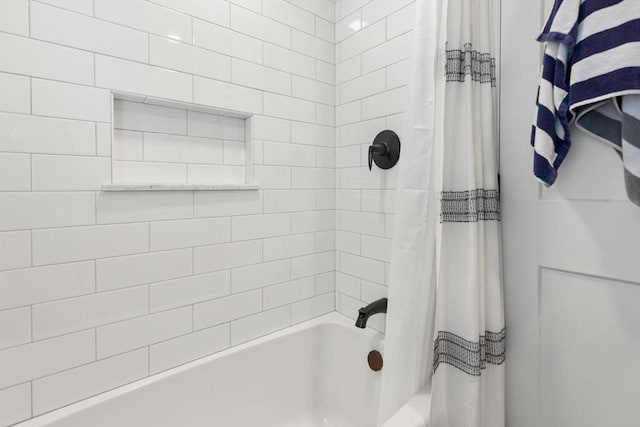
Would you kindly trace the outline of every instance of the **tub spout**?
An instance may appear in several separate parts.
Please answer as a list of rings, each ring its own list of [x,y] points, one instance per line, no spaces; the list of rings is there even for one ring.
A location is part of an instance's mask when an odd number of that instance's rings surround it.
[[[365,307],[360,308],[357,320],[355,326],[359,328],[365,328],[369,317],[375,314],[387,312],[387,308],[388,298],[382,298],[371,303]]]

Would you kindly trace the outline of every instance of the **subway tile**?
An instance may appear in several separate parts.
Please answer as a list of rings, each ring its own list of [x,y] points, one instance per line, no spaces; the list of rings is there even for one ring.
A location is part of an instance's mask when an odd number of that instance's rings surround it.
[[[362,301],[368,304],[372,302],[381,298],[387,297],[388,287],[380,285],[363,280],[361,283],[361,297]]]
[[[333,85],[328,84],[297,76],[293,76],[292,85],[292,95],[295,97],[321,103],[333,106],[335,102],[334,97],[334,89]]]
[[[339,211],[337,215],[338,220],[337,227],[340,230],[381,237],[384,237],[384,228],[385,219],[383,214],[352,211]]]
[[[240,319],[231,322],[231,346],[240,344],[290,326],[290,306],[285,306]]]
[[[315,233],[316,239],[316,243],[315,248],[316,252],[320,252],[333,251],[335,250],[335,231],[331,230]]]
[[[262,0],[228,0],[230,3],[239,5],[243,7],[244,8],[249,9],[255,12],[260,13],[262,12]]]
[[[132,183],[141,184],[187,184],[187,165],[174,163],[146,162],[122,161],[114,161],[112,168],[113,183],[119,183],[128,184]]]
[[[192,331],[192,307],[184,307],[173,310],[161,312],[109,325],[99,327],[96,334],[97,338],[97,358],[101,359],[150,345],[186,334]]]
[[[387,17],[387,39],[392,39],[399,35],[412,30],[414,26],[414,19],[416,11],[416,6],[417,2],[412,2],[411,4],[392,14]]]
[[[334,147],[334,128],[330,126],[326,126],[315,124],[296,122],[291,122],[291,132],[292,134],[291,141],[298,144],[302,144],[327,147]]]
[[[384,213],[390,214],[395,212],[396,193],[395,190],[362,190],[362,211]]]
[[[101,55],[95,55],[96,73],[96,86],[109,89],[188,102],[192,102],[193,87],[191,75],[162,68]],[[107,2],[109,0],[101,0]]]
[[[362,20],[369,25],[392,14],[399,9],[400,9],[412,1],[413,0],[377,0],[368,3],[362,7]],[[414,15],[407,16],[408,20],[406,24],[412,25]]]
[[[335,49],[334,44],[292,28],[291,33],[292,41],[291,46],[292,50],[321,60],[325,62],[333,64],[335,59],[334,57]]]
[[[319,124],[332,127],[335,126],[335,107],[323,104],[316,103],[316,123]]]
[[[5,32],[12,33],[25,36],[29,36],[29,0],[5,0],[0,3],[0,31]]]
[[[291,167],[282,166],[254,165],[254,179],[255,183],[266,189],[274,189],[291,188]]]
[[[333,22],[334,20],[334,7],[333,2],[329,2],[324,0],[292,0],[291,3],[316,15],[328,21]]]
[[[262,290],[255,290],[253,291],[231,295],[226,297],[220,298],[194,305],[194,329],[197,330],[224,323],[262,311]]]
[[[292,278],[296,278],[319,274],[334,270],[335,268],[335,258],[334,253],[330,251],[331,252],[326,252],[315,254],[294,258],[291,261],[291,272]]]
[[[335,81],[335,69],[334,65],[318,60],[316,60],[316,79],[322,82],[326,83],[330,85],[334,85]]]
[[[0,191],[31,191],[31,173],[30,156],[27,154],[0,153]]]
[[[363,99],[362,104],[362,116],[363,120],[376,117],[385,116],[405,111],[407,103],[406,100],[407,87],[400,87],[386,92]]]
[[[386,25],[385,21],[383,20],[365,28],[361,31],[346,39],[340,43],[340,55],[342,61],[364,52],[385,41]]]
[[[150,63],[156,65],[167,68],[221,80],[231,81],[231,71],[230,58],[224,55],[177,41],[152,35],[149,40],[150,44]]]
[[[244,166],[224,165],[210,165],[188,164],[188,184],[211,184],[215,185],[226,184],[242,184],[245,180],[245,171]]]
[[[350,296],[354,298],[360,299],[361,291],[361,281],[359,278],[345,274],[341,272],[336,272],[336,291],[342,294]]]
[[[245,142],[245,119],[236,118],[230,117],[222,117],[221,126],[222,136],[224,140],[230,140],[242,142]]]
[[[33,382],[33,414],[38,415],[52,410],[87,398],[146,377],[148,373],[149,350],[145,348],[103,360],[39,379]]]
[[[216,24],[228,27],[230,20],[230,8],[228,2],[224,0],[210,0],[206,1],[198,0],[151,0],[152,2],[184,13]]]
[[[334,228],[335,218],[335,211],[313,211],[311,212],[301,212],[292,214],[292,232],[295,234],[330,230]]]
[[[340,17],[344,17],[348,15],[356,10],[360,8],[365,4],[368,3],[368,0],[341,0],[339,5],[339,9]],[[380,0],[375,0],[378,1]]]
[[[343,272],[347,274],[380,284],[385,284],[385,266],[384,262],[370,259],[355,255],[344,253],[340,253],[340,267]]]
[[[155,283],[150,286],[150,312],[160,311],[201,302],[222,297],[230,294],[230,274],[228,270],[223,271],[192,276],[166,281]]]
[[[410,57],[412,45],[412,33],[406,33],[406,34],[388,41],[362,54],[362,72],[365,74],[370,72],[395,63]]]
[[[282,259],[311,254],[315,252],[315,236],[311,233],[304,234],[285,236],[266,239],[263,240],[263,256],[265,262]]]
[[[86,260],[106,257],[140,253],[148,251],[148,224],[144,223],[109,225],[85,227],[64,228],[33,231],[33,265],[41,265]]]
[[[315,122],[315,105],[311,102],[275,94],[265,93],[264,96],[264,113],[272,116],[289,119],[308,122]]]
[[[391,262],[391,239],[384,238],[365,235],[361,235],[362,243],[362,251],[361,255],[365,257],[375,259],[389,263]]]
[[[192,249],[180,249],[182,250],[166,251],[96,260],[97,291],[103,291],[117,289],[188,276],[192,274]]]
[[[193,29],[194,33],[193,40],[195,45],[227,55],[258,63],[262,63],[262,41],[223,27],[205,22],[198,19],[193,19]]]
[[[24,307],[15,309],[0,311],[0,349],[6,348],[28,343],[31,341],[31,307]]]
[[[131,318],[148,314],[149,298],[147,285],[134,288],[109,292],[102,292],[33,306],[33,339],[38,340],[53,337]]]
[[[214,217],[255,214],[263,212],[263,191],[226,191],[222,192],[214,191],[200,191],[195,193],[194,197],[195,213],[195,217]]]
[[[194,78],[194,102],[198,104],[244,112],[262,114],[263,104],[263,93],[254,89],[195,76]]]
[[[379,119],[367,120],[343,126],[341,126],[339,130],[340,134],[339,145],[345,146],[349,145],[371,143],[377,134],[377,133],[386,128],[386,126],[384,118],[377,118]]]
[[[361,75],[361,61],[362,55],[357,55],[336,65],[335,74],[336,72],[335,83],[338,84],[343,83],[347,81],[351,80]]]
[[[93,224],[95,223],[95,195],[91,192],[28,192],[13,192],[11,193],[0,193],[0,206],[11,206],[11,209],[0,210],[0,231],[15,230]]]
[[[385,188],[386,180],[386,176],[384,170],[376,169],[369,171],[367,167],[363,166],[359,167],[354,167],[338,169],[337,178],[338,176],[338,187],[342,189],[371,189],[380,190]]]
[[[2,390],[0,390],[0,425],[4,426],[8,426],[31,417],[31,383],[25,383]]]
[[[361,101],[360,100],[350,103],[341,105],[336,107],[335,116],[335,124],[338,126],[361,121],[362,119],[362,112]]]
[[[22,269],[0,273],[0,310],[4,309],[48,302],[90,294],[95,291],[95,267],[93,261],[82,262]]]
[[[357,167],[361,165],[361,156],[362,150],[360,145],[351,145],[349,146],[336,148],[335,152],[336,154],[336,167],[338,168]]]
[[[142,62],[148,62],[149,56],[148,36],[146,33],[90,17],[35,2],[30,7],[31,20],[30,27],[32,38],[38,39],[85,50]]]
[[[282,71],[238,59],[232,59],[231,70],[232,68],[232,80],[234,84],[245,86],[266,91],[279,93],[285,95],[291,95],[291,75]]]
[[[121,24],[148,32],[177,40],[188,42],[192,41],[191,22],[191,18],[186,15],[158,5],[142,0],[94,0],[94,13],[96,17]]]
[[[264,43],[263,51],[264,59],[263,64],[283,71],[307,77],[314,78],[315,74],[315,62],[313,58],[278,46],[272,45],[268,43]]]
[[[336,272],[332,271],[315,276],[316,282],[316,289],[315,291],[316,295],[320,295],[329,292],[335,291],[335,282]]]
[[[350,14],[341,18],[340,20],[335,23],[335,38],[336,44],[351,36],[361,30],[366,23],[363,22],[362,17],[362,10],[355,10]]]
[[[154,251],[183,248],[229,242],[231,239],[231,222],[229,218],[207,218],[205,219],[197,219],[173,221],[153,222],[150,225],[150,230],[151,236],[150,240],[151,250]]]
[[[345,210],[360,210],[361,202],[360,190],[342,189],[336,189],[336,209]]]
[[[230,23],[231,28],[240,32],[268,42],[288,48],[291,48],[291,32],[288,26],[281,24],[270,19],[240,7],[232,5]]]
[[[181,109],[139,103],[115,99],[114,108],[114,128],[117,129],[163,133],[182,135],[187,135],[187,114],[185,110]],[[197,136],[207,136],[205,135],[194,135]]]
[[[111,123],[96,123],[96,153],[98,156],[111,157],[112,135],[112,128]]]
[[[343,252],[347,252],[353,254],[360,255],[361,243],[360,234],[337,230],[335,238],[336,250]]]
[[[410,63],[411,59],[405,59],[387,67],[387,71],[386,84],[387,89],[392,89],[398,87],[404,86],[408,84],[410,73]]]
[[[316,166],[326,168],[335,168],[335,154],[336,152],[334,148],[316,147],[315,152],[316,150]]]
[[[190,136],[218,139],[223,139],[222,128],[222,123],[223,117],[216,115],[207,113],[192,111],[188,110],[187,113],[187,134]]]
[[[111,95],[109,91],[90,87],[38,79],[32,79],[32,114],[47,116],[92,121],[111,122]]]
[[[270,286],[263,289],[263,308],[266,310],[281,306],[314,296],[315,290],[315,277],[307,277],[283,283]]]
[[[113,151],[113,160],[143,161],[143,132],[114,129],[113,136],[112,153]]]
[[[321,168],[308,168],[294,167],[292,170],[292,188],[335,188],[335,172],[333,169]]]
[[[49,155],[32,155],[32,191],[59,191],[82,190],[100,190],[103,184],[111,183],[111,162],[109,158],[103,157],[92,157]]]
[[[87,15],[92,16],[94,11],[93,6],[93,0],[39,0],[40,2],[45,3],[59,7],[65,9],[73,11]]]
[[[248,241],[246,242],[241,242],[200,247],[194,249],[194,273],[197,274],[254,264],[258,263],[262,261],[262,245],[260,241]]]
[[[111,223],[166,220],[172,219],[193,218],[193,192],[182,192],[158,191],[156,192],[133,193],[121,192],[103,192],[99,194],[97,204],[98,223],[102,224]]]
[[[282,212],[289,212],[313,210],[315,209],[315,192],[312,190],[265,190],[264,195],[264,207],[265,213]]]
[[[13,35],[0,32],[0,55],[3,59],[0,63],[0,70],[12,73],[89,85],[94,85],[94,62],[92,53]]]
[[[85,364],[94,360],[95,354],[95,333],[92,329],[77,333],[20,346],[0,351],[0,389]]]
[[[279,214],[272,214],[254,215],[233,217],[231,224],[233,241],[256,239],[268,237],[272,237],[290,234],[291,226],[291,216],[287,213],[281,213]]]
[[[334,311],[335,307],[334,295],[333,291],[325,294],[317,296],[297,302],[291,305],[291,324],[296,324],[328,313]]]
[[[3,95],[0,99],[0,111],[29,114],[31,106],[30,81],[29,77],[4,73],[0,73],[0,91]]]
[[[263,160],[264,164],[273,165],[296,166],[310,166],[312,167],[316,165],[315,149],[310,146],[300,145],[288,143],[284,143],[265,141],[263,147],[264,151],[263,156]]]
[[[265,140],[287,142],[291,141],[291,122],[287,120],[279,119],[257,115],[253,116],[254,138],[261,140]]]
[[[144,161],[161,162],[222,164],[223,158],[222,141],[196,137],[154,133],[144,133]]]
[[[95,127],[93,123],[78,121],[14,114],[0,113],[0,134],[5,135],[0,141],[0,150],[5,151],[35,153],[84,155],[94,155],[96,150],[95,135]]]
[[[231,290],[233,294],[264,287],[270,285],[284,282],[290,279],[290,260],[283,260],[235,268],[231,270]]]
[[[312,33],[315,27],[315,18],[313,14],[283,0],[265,0],[263,3],[263,8],[262,12],[264,16],[272,19],[305,32]]]
[[[344,83],[340,87],[340,103],[346,103],[385,91],[386,80],[385,71],[386,70],[382,69]]]
[[[335,42],[334,28],[334,24],[324,19],[319,17],[315,17],[315,31],[316,29],[315,35],[319,38],[331,43]],[[304,31],[304,29],[300,28],[299,29]]]
[[[230,326],[226,324],[199,331],[160,343],[150,346],[150,373],[154,374],[186,363],[218,352],[229,347],[230,343]]]

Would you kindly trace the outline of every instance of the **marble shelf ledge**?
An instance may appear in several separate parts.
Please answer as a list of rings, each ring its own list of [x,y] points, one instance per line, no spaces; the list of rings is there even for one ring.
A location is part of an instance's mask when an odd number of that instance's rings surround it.
[[[149,191],[236,191],[259,190],[261,186],[252,184],[220,184],[216,185],[200,184],[106,184],[102,186],[102,191],[109,192]]]

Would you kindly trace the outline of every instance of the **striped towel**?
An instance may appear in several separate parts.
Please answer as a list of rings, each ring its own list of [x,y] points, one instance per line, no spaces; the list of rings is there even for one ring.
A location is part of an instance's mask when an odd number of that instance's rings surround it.
[[[552,185],[556,179],[558,169],[570,149],[570,125],[575,122],[578,128],[610,144],[619,152],[623,160],[627,193],[632,202],[640,206],[640,113],[638,106],[640,91],[640,0],[556,0],[549,17],[538,39],[545,44],[542,72],[537,101],[537,119],[532,131],[531,143],[534,148],[534,173],[545,185]]]

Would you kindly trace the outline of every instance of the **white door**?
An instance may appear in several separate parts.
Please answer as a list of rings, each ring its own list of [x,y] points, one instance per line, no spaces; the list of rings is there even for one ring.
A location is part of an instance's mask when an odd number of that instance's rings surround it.
[[[560,170],[558,180],[552,188],[544,188],[532,176],[532,152],[529,144],[540,65],[541,47],[535,40],[549,6],[540,0],[502,0],[501,38],[501,164],[506,318],[507,324],[507,418],[509,427],[640,427],[640,209],[627,201],[624,190],[622,169],[619,158],[610,148],[574,130],[572,149]]]

